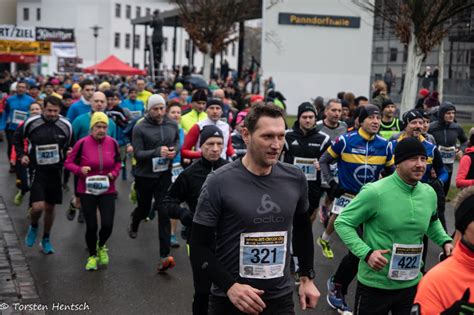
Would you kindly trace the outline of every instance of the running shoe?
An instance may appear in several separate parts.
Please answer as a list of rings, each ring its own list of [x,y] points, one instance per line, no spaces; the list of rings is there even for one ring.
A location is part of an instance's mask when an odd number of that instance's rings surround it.
[[[171,256],[166,256],[168,257],[161,258],[157,270],[158,268],[158,273],[164,273],[169,269],[173,268],[176,264],[174,258]]]
[[[182,226],[181,231],[181,237],[184,241],[185,240],[187,239],[187,235],[188,233],[187,228],[186,226]]]
[[[67,217],[67,218],[69,221],[73,221],[75,217],[77,209],[74,205],[73,203],[73,199],[72,201],[71,199],[69,207],[66,213]]]
[[[88,271],[93,271],[98,269],[97,264],[97,257],[95,256],[90,256],[87,261],[85,268]]]
[[[170,240],[170,246],[173,248],[179,248],[180,246],[179,241],[178,243],[176,235],[171,235]]]
[[[25,239],[25,242],[28,247],[32,247],[35,243],[38,231],[38,229],[37,227],[35,228],[30,225],[28,231],[27,235]]]
[[[21,189],[22,181],[20,179],[16,179],[16,187],[19,189]]]
[[[80,223],[84,223],[85,221],[84,215],[82,211],[83,210],[79,210],[78,220],[76,220]]]
[[[352,310],[347,304],[345,301],[344,297],[341,290],[341,285],[333,282],[333,277],[332,277],[328,279],[327,284],[328,293],[327,296],[327,301],[330,307],[336,310],[340,313],[345,314],[352,314]]]
[[[135,182],[132,182],[131,186],[131,190],[129,196],[130,201],[134,204],[138,203],[137,202],[137,196],[135,188]]]
[[[20,206],[22,203],[23,199],[23,195],[21,190],[19,190],[15,196],[14,199],[14,203],[16,206]]]
[[[100,248],[97,242],[97,252],[98,264],[101,265],[108,265],[109,263],[108,249],[105,245],[101,247]]]
[[[121,170],[122,180],[126,181],[127,179],[127,171],[125,162],[122,162]]]
[[[53,254],[54,252],[54,250],[52,246],[49,238],[43,238],[41,242],[41,246],[43,251],[43,253],[48,254]]]
[[[329,241],[327,241],[323,239],[320,237],[318,237],[317,242],[317,244],[321,247],[323,256],[329,259],[333,259],[334,258],[334,254],[331,248],[330,249]]]

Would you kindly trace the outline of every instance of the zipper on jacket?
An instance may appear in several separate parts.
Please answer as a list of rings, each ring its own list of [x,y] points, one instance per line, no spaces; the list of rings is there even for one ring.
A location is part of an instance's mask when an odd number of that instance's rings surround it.
[[[102,150],[102,146],[99,142],[98,147],[99,163],[99,172],[102,173],[103,169],[103,161]]]

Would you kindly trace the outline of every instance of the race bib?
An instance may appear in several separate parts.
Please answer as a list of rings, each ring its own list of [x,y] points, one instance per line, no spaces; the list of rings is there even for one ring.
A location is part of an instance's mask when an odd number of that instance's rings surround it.
[[[294,160],[294,165],[301,169],[305,175],[307,180],[310,181],[316,181],[317,177],[317,171],[315,165],[314,167],[314,162],[318,160],[315,158],[305,158],[295,157]]]
[[[50,144],[46,145],[40,145],[36,146],[36,160],[38,165],[49,165],[59,163],[60,161],[59,147],[58,144]]]
[[[404,281],[411,280],[415,279],[418,275],[420,271],[423,249],[423,244],[413,245],[393,244],[392,255],[390,262],[390,266],[389,270],[388,277],[393,280],[399,280]]]
[[[152,169],[154,173],[161,172],[168,170],[169,164],[169,160],[166,158],[160,157],[156,157],[152,159]]]
[[[86,192],[87,194],[100,195],[108,191],[110,186],[109,177],[104,175],[98,175],[94,176],[90,176],[86,178]]]
[[[184,170],[180,163],[173,163],[172,168],[172,183],[174,183],[177,178],[181,173]]]
[[[453,164],[455,160],[456,154],[456,150],[455,146],[448,147],[440,146],[438,147],[443,163],[446,164]]]
[[[142,116],[142,112],[140,111],[130,111],[132,119],[134,119],[138,118]]]
[[[342,213],[343,209],[353,200],[354,196],[347,194],[345,194],[335,199],[333,203],[333,206],[331,212],[338,215]]]
[[[23,122],[27,119],[27,112],[18,110],[14,110],[13,112],[12,121],[13,124],[19,124]]]
[[[284,275],[284,271],[286,258],[287,242],[287,231],[282,231],[280,232],[268,232],[246,233],[242,233],[240,237],[240,249],[239,272],[240,276],[244,278],[265,279],[269,279],[281,277]]]

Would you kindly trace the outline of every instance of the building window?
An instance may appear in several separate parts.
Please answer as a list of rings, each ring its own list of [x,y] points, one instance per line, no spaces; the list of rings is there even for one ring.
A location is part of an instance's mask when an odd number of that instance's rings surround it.
[[[151,14],[151,9],[150,8],[146,8],[146,16],[152,15]]]
[[[131,19],[131,7],[130,5],[126,5],[126,17],[127,19]]]
[[[23,8],[23,20],[25,21],[29,21],[29,8]]]
[[[388,61],[393,62],[397,62],[397,58],[398,52],[397,48],[390,48],[390,57],[389,55],[390,60]]]
[[[120,48],[120,33],[115,33],[114,42],[114,47],[116,48]]]
[[[37,21],[41,21],[41,8],[37,8],[36,11],[36,17]]]
[[[164,51],[166,51],[167,53],[168,49],[168,37],[164,37]]]
[[[379,62],[383,62],[383,47],[377,47],[376,49],[375,47],[374,60],[374,61]]]
[[[130,44],[131,36],[128,32],[126,35],[125,33],[125,48],[129,49],[130,48]]]
[[[120,18],[121,16],[121,4],[116,3],[115,6],[115,17]]]
[[[136,18],[139,18],[141,15],[141,7],[137,6],[136,9]]]
[[[140,49],[140,35],[135,35],[134,40],[134,45],[136,49]]]
[[[235,48],[235,44],[233,41],[232,46],[232,56],[235,56],[235,52],[236,46]]]

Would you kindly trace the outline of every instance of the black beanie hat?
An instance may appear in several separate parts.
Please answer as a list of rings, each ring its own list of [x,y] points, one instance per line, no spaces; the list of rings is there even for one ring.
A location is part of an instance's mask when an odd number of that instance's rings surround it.
[[[210,106],[215,105],[217,105],[221,107],[221,109],[223,108],[223,104],[221,100],[218,98],[212,98],[207,100],[206,109]]]
[[[473,221],[474,221],[474,195],[471,195],[462,202],[461,203],[455,211],[455,226],[456,230],[459,230],[463,235],[468,225]]]
[[[383,101],[381,105],[381,106],[382,112],[386,106],[391,105],[393,104],[394,106],[394,102],[390,99],[387,99]]]
[[[421,142],[416,138],[412,137],[408,137],[398,142],[396,146],[394,152],[395,166],[406,160],[412,157],[421,155],[427,157],[426,150]]]
[[[358,115],[359,120],[359,124],[363,124],[361,123],[368,117],[372,115],[381,115],[379,107],[375,106],[376,105],[368,104],[370,105],[362,106],[361,108],[359,116]]]
[[[417,119],[423,119],[423,115],[421,111],[417,109],[413,109],[404,113],[402,117],[402,120],[405,126],[407,126],[412,120]]]
[[[300,117],[304,112],[310,111],[317,115],[315,107],[309,102],[302,102],[298,107],[298,112],[297,117],[298,121]]]
[[[196,102],[203,101],[207,102],[207,95],[204,89],[199,89],[193,94],[192,98],[192,102]]]
[[[341,100],[341,105],[344,109],[344,107],[346,108],[350,108],[349,102],[345,100]]]
[[[223,139],[224,138],[223,135],[222,131],[216,126],[214,125],[208,125],[204,126],[200,133],[200,141],[199,143],[201,147],[207,139],[213,137],[219,137]]]

